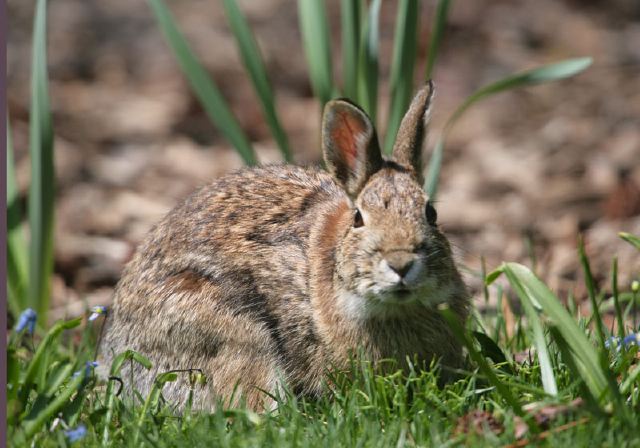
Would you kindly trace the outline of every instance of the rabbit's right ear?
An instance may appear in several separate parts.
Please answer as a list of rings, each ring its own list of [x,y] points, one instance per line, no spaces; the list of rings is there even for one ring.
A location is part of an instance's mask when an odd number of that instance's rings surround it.
[[[327,103],[324,110],[322,128],[322,144],[325,162],[329,171],[351,197],[355,198],[364,186],[369,177],[381,168],[383,162],[377,137],[375,130],[369,118],[364,111],[346,100],[338,99]]]

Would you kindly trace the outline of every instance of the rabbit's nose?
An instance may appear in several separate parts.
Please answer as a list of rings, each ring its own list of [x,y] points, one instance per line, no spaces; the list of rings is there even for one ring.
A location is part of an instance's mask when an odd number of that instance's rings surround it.
[[[395,272],[402,278],[404,278],[410,270],[415,260],[415,256],[412,254],[400,253],[395,253],[389,254],[386,258],[387,263],[391,269]]]

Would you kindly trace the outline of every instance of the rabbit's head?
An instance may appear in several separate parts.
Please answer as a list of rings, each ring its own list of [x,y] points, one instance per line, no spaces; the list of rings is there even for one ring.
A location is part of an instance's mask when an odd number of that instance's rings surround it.
[[[335,100],[328,103],[324,111],[322,140],[325,161],[331,174],[342,186],[351,200],[351,222],[340,237],[335,249],[334,287],[337,291],[339,304],[353,317],[368,317],[410,312],[412,307],[403,305],[432,305],[447,300],[459,283],[448,242],[437,226],[435,210],[422,186],[423,181],[421,156],[433,97],[433,87],[430,82],[417,93],[401,123],[391,158],[386,159],[382,157],[375,129],[365,112],[346,100]]]

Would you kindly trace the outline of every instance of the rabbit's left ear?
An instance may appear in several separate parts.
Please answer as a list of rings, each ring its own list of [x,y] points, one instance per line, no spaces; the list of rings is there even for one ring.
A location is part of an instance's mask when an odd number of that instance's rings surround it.
[[[340,99],[330,101],[325,107],[323,116],[322,133],[322,144],[325,162],[329,171],[338,182],[342,185],[350,197],[355,198],[362,189],[370,176],[381,168],[383,162],[377,137],[374,127],[366,113],[347,100]]]
[[[422,154],[431,112],[431,106],[435,90],[431,80],[426,85],[419,90],[412,101],[409,108],[404,117],[399,128],[393,150],[393,157],[396,162],[413,168],[417,178],[421,185],[424,181],[423,176]]]

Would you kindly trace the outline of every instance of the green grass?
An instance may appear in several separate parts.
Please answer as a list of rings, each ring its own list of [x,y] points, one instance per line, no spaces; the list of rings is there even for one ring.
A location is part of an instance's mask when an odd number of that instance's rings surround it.
[[[479,315],[463,328],[452,318],[453,329],[468,351],[467,367],[454,373],[455,381],[439,386],[439,366],[381,375],[367,362],[354,361],[349,372],[335,373],[325,395],[319,400],[305,400],[285,391],[276,410],[258,415],[244,408],[223,408],[210,415],[184,411],[176,414],[162,398],[162,386],[182,375],[190,375],[194,383],[202,378],[195,372],[167,372],[158,376],[155,388],[145,397],[132,398],[117,392],[128,379],[119,376],[121,366],[129,361],[151,366],[144,357],[130,350],[115,359],[110,371],[113,380],[101,384],[85,363],[93,358],[104,316],[80,326],[80,319],[57,323],[43,338],[33,338],[26,330],[11,332],[8,353],[8,394],[9,438],[13,446],[71,446],[64,431],[83,425],[86,429],[81,446],[348,446],[446,446],[461,443],[490,446],[517,442],[516,432],[528,427],[524,439],[542,438],[551,445],[570,442],[577,446],[640,446],[640,370],[638,345],[629,345],[619,348],[613,343],[603,345],[596,329],[602,322],[600,309],[587,318],[576,316],[525,266],[506,262],[486,277],[488,295],[502,294],[503,288],[495,283],[503,275],[523,305],[528,318],[508,329],[501,311]],[[503,428],[501,432],[466,433],[455,430],[460,419],[472,411],[488,411]],[[566,405],[579,397],[586,403],[542,426],[529,409],[534,406]],[[513,355],[534,349],[524,362],[516,363]],[[630,294],[638,301],[637,291],[620,288],[621,294]],[[606,298],[608,292],[594,290],[595,297]],[[613,336],[602,324],[603,339]],[[575,256],[589,262],[581,248]],[[628,321],[623,329],[625,335],[633,331]],[[433,311],[450,315],[447,308]],[[593,281],[587,269],[587,284]]]

